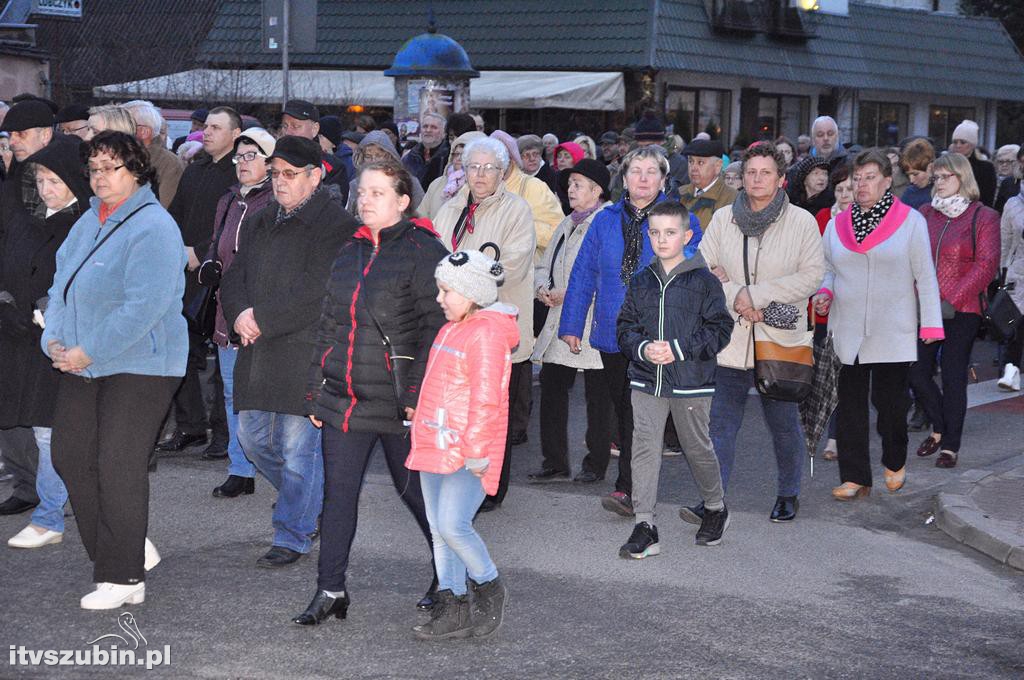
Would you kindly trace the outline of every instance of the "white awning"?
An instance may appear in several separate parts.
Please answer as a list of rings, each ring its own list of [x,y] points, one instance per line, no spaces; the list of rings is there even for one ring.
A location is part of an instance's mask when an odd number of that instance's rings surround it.
[[[617,111],[624,110],[625,94],[623,74],[619,72],[490,71],[471,81],[471,106],[478,109],[519,108],[527,109],[554,108]],[[230,70],[196,69],[159,77],[95,87],[93,96],[120,99],[148,99],[188,101],[259,103],[276,103],[282,99],[281,71],[277,70]],[[311,70],[292,70],[290,74],[290,96],[320,105],[347,105],[358,104],[371,107],[392,107],[394,97],[394,80],[379,71]]]

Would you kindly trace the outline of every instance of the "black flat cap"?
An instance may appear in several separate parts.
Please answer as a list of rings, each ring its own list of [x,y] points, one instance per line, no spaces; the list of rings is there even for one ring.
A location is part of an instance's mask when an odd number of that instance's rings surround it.
[[[722,143],[718,140],[696,139],[685,146],[683,153],[688,156],[707,157],[721,157],[725,152]]]
[[[278,139],[270,159],[279,158],[291,165],[298,168],[309,166],[320,167],[322,158],[321,147],[317,141],[293,135],[288,135]]]
[[[7,113],[0,131],[9,132],[22,131],[34,128],[40,128],[51,127],[55,124],[54,113],[46,102],[36,99],[27,99],[14,104]]]

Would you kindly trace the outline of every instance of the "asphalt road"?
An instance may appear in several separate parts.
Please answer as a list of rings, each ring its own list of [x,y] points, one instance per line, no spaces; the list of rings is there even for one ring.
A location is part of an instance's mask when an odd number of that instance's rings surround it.
[[[721,546],[700,549],[693,544],[694,527],[678,520],[677,507],[697,497],[682,458],[665,459],[657,519],[663,554],[638,562],[620,560],[616,551],[629,535],[631,522],[601,510],[598,499],[612,484],[530,486],[525,479],[541,460],[535,426],[529,444],[513,450],[513,486],[502,509],[477,520],[511,593],[506,625],[488,642],[423,643],[412,639],[408,628],[423,619],[412,607],[429,582],[428,552],[412,520],[399,501],[379,457],[375,459],[362,494],[360,524],[348,583],[353,602],[348,619],[309,629],[291,625],[288,618],[304,609],[315,589],[315,554],[282,571],[256,569],[253,562],[268,548],[273,490],[261,479],[255,495],[231,500],[211,498],[210,490],[224,479],[224,465],[187,454],[165,457],[152,478],[151,536],[165,559],[148,577],[146,603],[128,608],[147,642],[140,649],[171,650],[170,664],[147,671],[141,668],[11,665],[10,648],[82,650],[94,638],[118,631],[117,611],[85,612],[77,600],[90,589],[90,568],[71,520],[62,545],[27,552],[0,548],[0,636],[6,656],[0,664],[0,677],[322,678],[1024,678],[1024,576],[952,541],[927,523],[933,496],[952,474],[912,455],[906,491],[896,495],[877,493],[859,504],[834,503],[828,491],[838,480],[834,463],[818,463],[813,481],[805,476],[798,521],[778,526],[766,520],[774,497],[774,462],[755,398],[749,402],[728,500],[734,519]],[[960,469],[985,466],[1021,452],[1024,397],[970,410]],[[575,465],[583,452],[582,386],[578,387],[572,419]],[[0,517],[0,537],[14,535],[28,518]]]

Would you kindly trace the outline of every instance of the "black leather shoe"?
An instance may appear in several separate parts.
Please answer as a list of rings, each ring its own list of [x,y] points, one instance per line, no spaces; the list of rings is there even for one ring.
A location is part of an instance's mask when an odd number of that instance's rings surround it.
[[[319,590],[306,610],[301,614],[291,619],[293,623],[300,625],[317,625],[334,615],[337,619],[345,619],[350,600],[346,592],[342,593],[340,597],[333,597],[322,590]]]
[[[176,430],[172,436],[157,444],[156,450],[163,452],[179,452],[189,447],[207,444],[208,438],[206,434],[187,434],[180,431]]]
[[[228,457],[227,442],[217,440],[213,440],[206,448],[202,454],[204,458],[211,459],[223,459]]]
[[[604,480],[604,475],[598,475],[591,471],[583,470],[573,478],[574,482],[586,484],[593,483]]]
[[[34,503],[12,496],[0,504],[0,515],[12,515],[19,514],[32,509],[38,505],[38,502]]]
[[[531,483],[544,483],[569,481],[569,476],[568,472],[543,469],[539,471],[528,475],[528,481]]]
[[[233,498],[243,494],[250,495],[254,493],[254,478],[248,478],[234,475],[230,475],[224,483],[213,490],[212,495],[216,497],[229,498]]]
[[[439,583],[435,574],[430,587],[421,599],[417,603],[416,608],[421,611],[431,611],[436,603],[438,588]]]
[[[799,506],[799,502],[797,496],[778,496],[770,515],[771,522],[787,522],[795,519]]]
[[[528,441],[528,436],[526,430],[522,431],[514,432],[510,435],[511,446],[515,446],[527,443]]]
[[[294,563],[300,559],[304,554],[281,546],[272,546],[266,554],[257,560],[256,566],[266,568],[277,568],[287,566]]]
[[[688,523],[698,525],[702,524],[705,513],[704,503],[701,502],[693,506],[682,506],[679,511],[680,519]]]

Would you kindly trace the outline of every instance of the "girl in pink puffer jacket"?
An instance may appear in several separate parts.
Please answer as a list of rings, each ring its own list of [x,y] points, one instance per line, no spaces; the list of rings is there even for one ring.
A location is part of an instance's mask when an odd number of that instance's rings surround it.
[[[473,527],[473,519],[486,495],[495,493],[502,468],[508,424],[509,388],[512,352],[519,342],[515,306],[497,303],[497,286],[504,278],[503,266],[477,251],[459,251],[443,259],[435,271],[439,292],[437,300],[449,321],[439,332],[430,352],[412,425],[412,444],[406,467],[419,471],[427,517],[430,525],[439,590],[429,622],[412,628],[419,639],[442,639],[490,636],[501,625],[506,591],[484,543]],[[467,574],[472,598],[467,593]]]

